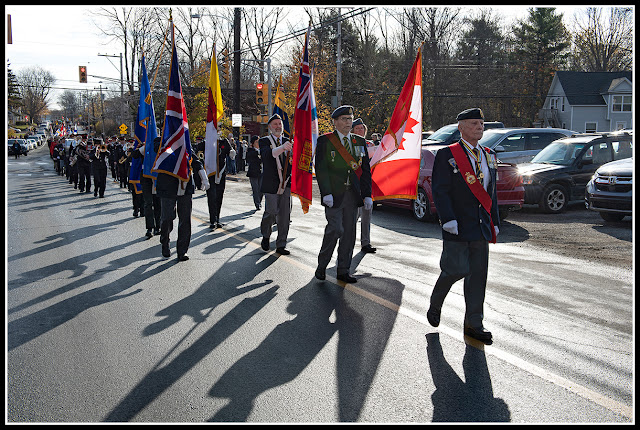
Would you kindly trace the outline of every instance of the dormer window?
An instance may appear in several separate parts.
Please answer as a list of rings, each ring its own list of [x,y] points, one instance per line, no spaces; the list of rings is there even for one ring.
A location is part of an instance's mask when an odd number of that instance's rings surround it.
[[[632,100],[632,95],[624,96],[620,95],[616,96],[614,94],[613,99],[612,108],[612,112],[631,112]]]

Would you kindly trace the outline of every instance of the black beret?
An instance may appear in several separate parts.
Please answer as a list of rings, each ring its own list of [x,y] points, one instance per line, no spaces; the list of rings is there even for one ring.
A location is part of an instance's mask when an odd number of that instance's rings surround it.
[[[459,113],[457,116],[456,120],[458,121],[468,119],[483,119],[484,121],[484,117],[481,109],[479,108],[470,108]]]
[[[339,117],[343,115],[352,115],[354,114],[354,110],[352,106],[348,105],[343,105],[334,110],[331,116],[333,119],[337,119]]]
[[[357,118],[357,119],[353,121],[352,126],[352,128],[358,125],[364,125],[364,124],[361,118]]]
[[[267,123],[268,124],[274,120],[278,119],[282,120],[282,119],[280,115],[276,113],[277,114],[273,114],[269,119]]]
[[[152,142],[157,143],[161,142],[161,140],[162,140],[160,136],[156,136],[158,137],[154,138],[154,141]]]
[[[252,143],[257,140],[259,140],[259,136],[255,135],[253,135],[250,140],[251,142]]]

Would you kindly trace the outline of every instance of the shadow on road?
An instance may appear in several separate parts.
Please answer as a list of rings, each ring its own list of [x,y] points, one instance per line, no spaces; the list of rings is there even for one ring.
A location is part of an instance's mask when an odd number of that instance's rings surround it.
[[[494,397],[491,380],[488,369],[484,351],[467,344],[463,360],[464,382],[457,374],[445,359],[439,337],[439,333],[430,333],[426,335],[427,341],[427,355],[432,376],[436,389],[432,396],[434,422],[509,422],[511,418],[508,406],[503,399]]]

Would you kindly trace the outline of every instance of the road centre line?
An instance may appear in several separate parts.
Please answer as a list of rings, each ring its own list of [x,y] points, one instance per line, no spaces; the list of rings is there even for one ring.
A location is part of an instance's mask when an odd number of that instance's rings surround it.
[[[480,342],[465,336],[458,330],[439,324],[438,331],[460,341],[483,351],[507,363],[555,385],[563,388],[581,397],[629,419],[633,421],[633,407],[619,402],[553,373],[534,364],[530,363],[503,350],[490,346],[486,346]],[[426,316],[413,311],[400,306],[352,284],[342,282],[327,274],[325,281],[329,281],[360,296],[383,306],[390,310],[403,315],[425,326],[430,327]],[[285,258],[300,268],[314,275],[316,269],[296,259],[288,256],[281,256],[278,258]],[[223,228],[224,233],[257,248],[261,249],[260,245],[252,240],[247,239],[234,232],[228,231]],[[193,215],[194,219],[206,223],[206,221]]]

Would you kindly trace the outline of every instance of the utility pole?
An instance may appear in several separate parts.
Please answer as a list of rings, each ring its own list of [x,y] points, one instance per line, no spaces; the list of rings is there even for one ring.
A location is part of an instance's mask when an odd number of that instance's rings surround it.
[[[240,36],[241,14],[241,8],[236,7],[234,10],[234,22],[233,26],[234,30],[234,59],[233,82],[233,91],[234,95],[233,102],[233,113],[237,114],[241,114],[240,99]],[[237,127],[233,127],[234,137],[237,141],[239,138],[240,128]]]

